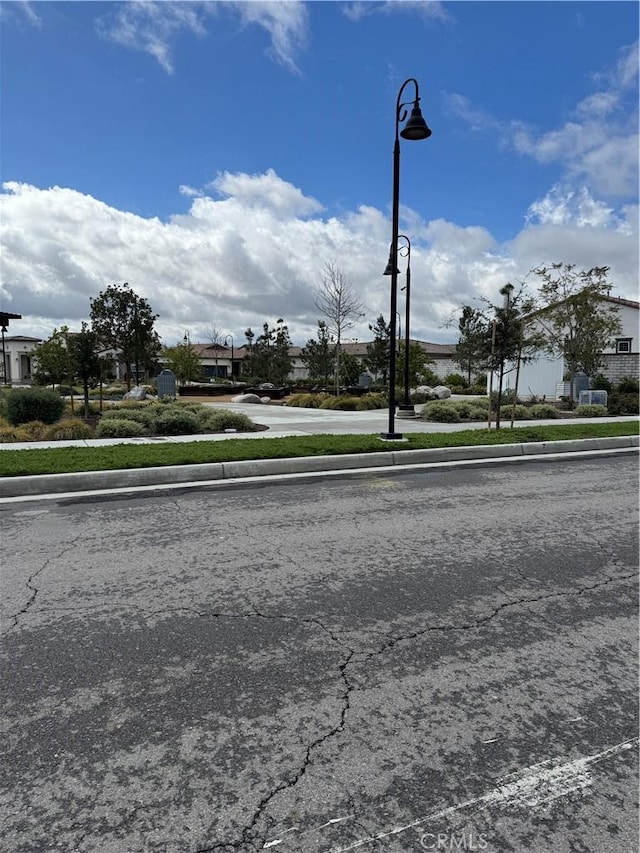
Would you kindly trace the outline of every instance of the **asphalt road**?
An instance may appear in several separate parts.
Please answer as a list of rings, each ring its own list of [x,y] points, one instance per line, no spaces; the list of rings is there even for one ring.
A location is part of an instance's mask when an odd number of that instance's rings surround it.
[[[637,589],[638,553],[637,456],[538,462],[460,470],[439,469],[303,481],[226,486],[115,497],[71,498],[1,505],[3,739],[0,844],[3,853],[180,853],[273,850],[283,853],[454,850],[629,853],[638,849]]]

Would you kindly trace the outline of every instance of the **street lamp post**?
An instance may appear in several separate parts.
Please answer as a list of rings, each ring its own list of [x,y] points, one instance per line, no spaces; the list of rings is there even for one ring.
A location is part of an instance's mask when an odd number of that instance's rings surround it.
[[[398,246],[399,212],[399,190],[400,154],[399,135],[408,140],[420,140],[428,138],[432,134],[422,115],[419,104],[419,87],[415,78],[409,78],[402,84],[397,97],[395,119],[395,136],[393,160],[392,238],[390,255],[391,265],[390,331],[389,374],[389,406],[388,433],[381,433],[381,438],[388,440],[402,440],[402,433],[395,433],[395,413],[396,325],[397,297],[397,278],[398,272],[396,261]],[[399,134],[399,124],[404,121],[407,115],[406,107],[409,102],[401,102],[404,89],[410,83],[414,83],[415,95],[410,117]]]
[[[404,344],[404,381],[403,402],[399,405],[398,418],[410,418],[415,416],[415,409],[410,400],[410,361],[409,357],[410,349],[410,295],[411,273],[410,265],[411,251],[411,243],[407,235],[399,234],[397,240],[404,239],[407,245],[398,247],[398,253],[406,252],[407,261],[406,282],[404,289],[405,293],[405,321]],[[393,275],[394,265],[390,259],[383,275]],[[396,311],[396,316],[400,319],[400,314]],[[400,332],[399,337],[403,338]]]
[[[234,342],[233,335],[229,334],[225,336],[223,343],[226,347],[227,343],[227,339],[231,339],[231,379],[235,378],[234,377]]]

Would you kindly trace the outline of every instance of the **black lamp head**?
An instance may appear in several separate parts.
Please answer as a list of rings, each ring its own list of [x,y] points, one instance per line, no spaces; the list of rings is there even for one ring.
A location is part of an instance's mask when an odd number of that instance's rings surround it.
[[[393,270],[394,268],[393,266],[391,256],[383,273],[384,276],[389,276],[393,274]],[[400,271],[397,267],[395,270],[396,274],[400,274]]]
[[[420,140],[425,139],[431,136],[432,132],[425,122],[420,109],[418,100],[415,100],[410,116],[400,134],[404,139],[411,140]]]

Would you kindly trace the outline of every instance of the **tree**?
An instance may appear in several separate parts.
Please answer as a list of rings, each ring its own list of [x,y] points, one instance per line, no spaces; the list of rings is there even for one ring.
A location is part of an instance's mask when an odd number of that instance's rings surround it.
[[[409,383],[411,388],[426,383],[427,378],[431,378],[432,372],[427,370],[428,365],[434,363],[417,341],[410,341],[409,346]],[[404,373],[405,351],[404,341],[400,341],[400,350],[396,358],[396,383],[397,387],[403,387],[404,383]]]
[[[89,385],[92,380],[96,381],[100,378],[101,366],[98,354],[99,344],[97,336],[89,327],[87,323],[83,321],[80,333],[69,336],[68,343],[74,377],[81,380],[83,387],[84,418],[89,418]]]
[[[379,315],[375,324],[369,324],[369,330],[374,334],[374,339],[371,343],[367,344],[367,355],[364,360],[366,366],[369,370],[376,378],[381,377],[384,384],[388,382],[390,334],[390,325],[385,322],[383,315]]]
[[[545,334],[544,348],[551,355],[562,357],[570,378],[570,399],[573,404],[575,376],[579,371],[593,377],[603,365],[603,352],[615,336],[621,334],[621,325],[617,307],[606,301],[612,287],[607,278],[609,267],[594,267],[588,270],[576,270],[575,264],[553,263],[550,268],[542,267],[532,270],[541,280],[539,292],[544,306],[534,315]]]
[[[289,354],[291,343],[288,330],[288,326],[284,323],[283,319],[279,318],[274,332],[273,341],[273,346],[271,352],[272,362],[271,373],[276,384],[285,384],[292,370],[293,362]]]
[[[528,293],[523,281],[517,291],[511,283],[507,283],[500,291],[504,298],[502,306],[496,306],[487,302],[494,319],[490,319],[485,315],[485,350],[488,354],[487,363],[488,369],[498,373],[498,384],[496,408],[496,429],[500,428],[503,380],[506,374],[519,368],[520,364],[534,360],[538,357],[544,338],[538,330],[526,322],[535,305],[535,301]]]
[[[186,342],[170,348],[165,348],[164,353],[167,366],[174,374],[182,386],[186,382],[198,380],[202,373],[202,364],[199,356],[188,340]]]
[[[253,358],[253,349],[252,345],[255,335],[251,327],[248,327],[244,333],[249,351],[249,358],[248,365],[244,360],[242,364],[242,372],[245,376],[252,377],[254,373]]]
[[[486,349],[486,322],[481,311],[465,304],[458,322],[459,338],[456,348],[454,362],[466,373],[468,386],[472,384],[472,376],[486,367],[487,354]]]
[[[135,377],[138,384],[140,370],[149,371],[155,366],[161,347],[159,338],[153,327],[158,315],[153,314],[147,299],[139,297],[127,284],[110,286],[95,299],[90,300],[91,306],[90,313],[93,331],[97,336],[101,346],[118,351],[126,369],[127,379],[127,388],[131,386],[132,365],[135,365]]]
[[[317,339],[310,338],[301,352],[301,360],[308,370],[310,379],[321,380],[326,386],[330,376],[333,376],[335,359],[335,349],[325,321],[320,320],[317,322],[318,328]]]
[[[59,330],[55,328],[49,339],[37,345],[34,350],[35,367],[33,373],[34,383],[40,385],[53,385],[60,384],[64,381],[73,382],[73,368],[72,359],[69,347],[69,330],[67,326],[62,326]]]
[[[336,341],[335,350],[335,381],[336,393],[339,393],[341,345],[344,332],[355,324],[356,320],[362,316],[363,303],[355,292],[349,279],[343,271],[333,262],[327,262],[322,273],[320,286],[316,292],[315,304],[317,308],[326,319],[329,332],[333,334]]]
[[[212,346],[214,350],[215,374],[215,380],[219,378],[218,364],[219,348],[222,344],[224,337],[222,329],[214,323],[211,323],[207,331],[207,340]]]
[[[348,386],[357,384],[363,368],[362,362],[354,355],[348,352],[343,352],[340,365],[340,379],[342,384]]]

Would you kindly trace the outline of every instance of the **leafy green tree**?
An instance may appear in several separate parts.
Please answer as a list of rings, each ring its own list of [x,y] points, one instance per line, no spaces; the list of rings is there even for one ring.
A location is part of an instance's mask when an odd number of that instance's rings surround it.
[[[356,385],[363,370],[363,364],[356,356],[343,350],[340,367],[340,380],[343,385]]]
[[[74,367],[69,345],[69,330],[67,326],[63,326],[59,329],[54,329],[49,339],[37,345],[34,349],[34,355],[35,365],[33,375],[34,383],[40,385],[55,385],[73,381]]]
[[[277,384],[281,385],[287,382],[293,366],[293,362],[289,354],[291,343],[287,326],[281,318],[279,318],[274,333],[272,353],[272,371],[273,381]]]
[[[467,375],[467,385],[471,385],[472,375],[486,366],[487,359],[486,344],[486,319],[480,310],[467,305],[464,305],[458,324],[459,338],[456,347],[454,361]]]
[[[122,285],[112,285],[99,294],[97,298],[90,300],[91,306],[90,313],[92,328],[103,348],[110,348],[118,352],[126,368],[127,380],[127,388],[131,387],[131,378],[134,365],[136,383],[140,382],[140,371],[147,372],[152,371],[156,364],[161,347],[160,340],[154,328],[155,321],[159,315],[153,313],[147,300],[138,296],[129,286],[127,282]]]
[[[190,343],[190,341],[173,347],[169,347],[164,349],[163,353],[165,357],[167,366],[175,375],[180,384],[184,386],[185,382],[195,381],[201,377],[202,373],[202,364],[199,355]]]
[[[251,379],[254,375],[253,350],[253,342],[255,334],[249,326],[244,333],[249,353],[249,358],[242,361],[242,374],[245,379]]]
[[[535,326],[530,325],[527,321],[535,306],[535,300],[531,297],[523,282],[517,291],[511,283],[507,283],[500,291],[504,298],[503,304],[498,306],[488,303],[492,319],[485,314],[485,347],[488,354],[487,365],[490,370],[498,374],[498,382],[496,412],[496,429],[500,428],[503,383],[505,375],[517,369],[519,365],[536,359],[544,342],[544,337]]]
[[[87,322],[82,322],[81,332],[69,336],[69,347],[74,376],[82,382],[84,410],[85,419],[89,416],[89,386],[92,381],[97,381],[100,376],[101,366],[98,353],[99,343],[97,335],[89,328]]]
[[[562,358],[570,378],[570,398],[573,403],[575,376],[579,371],[593,377],[604,364],[603,352],[617,335],[621,334],[621,325],[617,306],[606,301],[612,286],[608,280],[609,267],[594,267],[588,270],[577,270],[575,265],[561,262],[532,270],[541,280],[539,291],[543,306],[534,316],[544,331],[545,337],[544,347],[549,354]]]
[[[409,346],[409,385],[414,388],[418,385],[426,383],[427,378],[431,378],[432,372],[430,371],[426,372],[429,364],[434,363],[417,341],[410,341]],[[396,358],[396,389],[404,388],[404,374],[405,352],[404,341],[400,340],[399,345],[400,348]]]
[[[369,324],[369,330],[374,334],[374,339],[371,343],[367,344],[367,355],[364,360],[366,366],[375,378],[381,378],[382,382],[386,384],[388,380],[389,366],[390,325],[385,322],[383,315],[379,315],[375,324]]]
[[[321,320],[317,321],[318,328],[317,339],[310,338],[301,352],[301,360],[308,370],[310,379],[321,380],[325,385],[334,374],[335,358],[335,348],[325,322]]]

